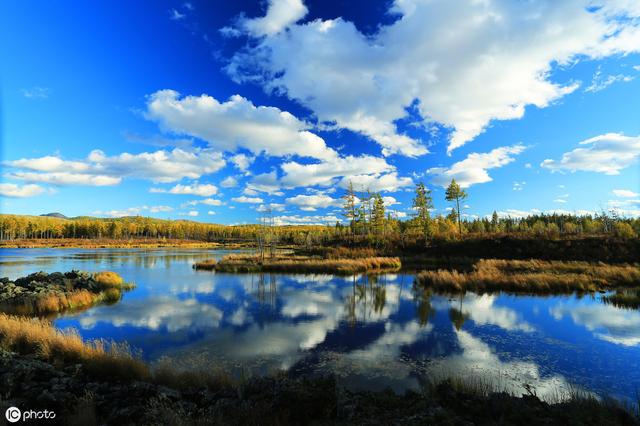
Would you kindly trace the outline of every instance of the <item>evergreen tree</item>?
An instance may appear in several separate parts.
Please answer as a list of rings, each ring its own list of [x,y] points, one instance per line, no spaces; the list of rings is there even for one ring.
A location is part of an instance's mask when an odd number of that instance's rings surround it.
[[[342,198],[344,199],[343,210],[344,210],[343,214],[349,223],[352,235],[355,230],[356,221],[358,217],[358,212],[356,206],[356,200],[357,198],[353,189],[352,181],[349,181],[349,185],[346,194]]]
[[[378,235],[383,234],[385,222],[385,208],[383,199],[379,193],[373,194],[373,199],[372,218],[371,223],[375,233]]]
[[[467,198],[467,193],[463,190],[461,188],[453,178],[450,184],[446,190],[445,197],[446,201],[455,201],[456,205],[455,211],[456,213],[459,231],[460,234],[462,234],[461,223],[460,204],[460,200],[463,200]]]
[[[433,203],[430,190],[426,189],[425,184],[421,182],[416,185],[415,196],[413,200],[413,205],[415,219],[419,228],[423,234],[426,244],[426,241],[430,235],[431,219],[429,210],[433,208]]]

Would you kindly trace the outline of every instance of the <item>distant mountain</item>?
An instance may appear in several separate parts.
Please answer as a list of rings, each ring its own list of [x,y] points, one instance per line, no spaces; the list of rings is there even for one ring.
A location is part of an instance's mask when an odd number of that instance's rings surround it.
[[[69,219],[64,215],[63,214],[56,212],[52,212],[54,213],[43,214],[39,216],[41,216],[52,217],[64,219]]]

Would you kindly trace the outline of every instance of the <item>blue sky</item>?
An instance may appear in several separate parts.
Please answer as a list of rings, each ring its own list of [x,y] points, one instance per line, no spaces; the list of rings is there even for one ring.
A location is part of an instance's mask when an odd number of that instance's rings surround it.
[[[0,31],[3,43],[0,71],[2,171],[0,197],[2,213],[114,216],[140,215],[231,224],[255,222],[265,205],[271,205],[279,223],[334,223],[340,216],[341,195],[350,180],[358,190],[380,191],[399,218],[410,214],[413,185],[421,180],[432,189],[437,213],[446,213],[443,186],[453,177],[469,190],[464,214],[483,217],[495,210],[504,215],[519,216],[534,212],[594,212],[613,209],[625,216],[640,216],[640,3],[630,0],[531,1],[409,0],[366,2],[275,0],[252,2],[194,1],[137,2],[3,2],[0,6]]]

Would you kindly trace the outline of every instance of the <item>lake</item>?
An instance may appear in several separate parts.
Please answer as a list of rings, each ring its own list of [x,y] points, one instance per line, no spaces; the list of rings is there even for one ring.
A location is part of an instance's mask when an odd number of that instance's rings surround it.
[[[295,376],[333,373],[342,386],[353,389],[419,389],[422,383],[450,376],[490,384],[521,394],[526,386],[541,397],[552,401],[573,388],[633,401],[640,388],[640,312],[603,304],[598,296],[521,296],[494,294],[454,296],[440,295],[414,289],[412,274],[385,274],[378,277],[280,274],[225,274],[191,269],[193,262],[230,253],[222,250],[136,249],[0,249],[0,275],[15,278],[40,270],[49,272],[79,269],[88,271],[113,270],[138,286],[115,305],[96,306],[85,311],[60,315],[53,321],[57,328],[73,327],[86,339],[103,338],[127,343],[151,363],[166,362],[185,369],[222,369],[240,376],[266,374],[285,369]]]

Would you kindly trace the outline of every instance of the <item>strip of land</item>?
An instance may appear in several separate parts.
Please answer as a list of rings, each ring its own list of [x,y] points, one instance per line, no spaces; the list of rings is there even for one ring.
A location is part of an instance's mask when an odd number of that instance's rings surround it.
[[[278,255],[271,257],[265,257],[253,255],[230,255],[223,257],[219,262],[212,259],[196,263],[194,269],[204,269],[230,273],[272,272],[289,273],[328,273],[345,275],[357,273],[396,271],[401,268],[401,260],[397,257],[381,257],[345,258],[331,259],[307,256],[289,255]]]
[[[333,378],[293,379],[284,373],[274,376],[237,381],[222,373],[202,372],[178,372],[167,366],[155,370],[133,357],[125,346],[100,342],[85,342],[75,333],[56,330],[47,321],[0,314],[0,385],[3,395],[0,405],[0,412],[11,406],[26,407],[35,410],[54,410],[60,423],[81,425],[104,424],[167,424],[182,425],[205,424],[258,424],[271,425],[294,424],[416,424],[532,424],[640,425],[637,415],[609,399],[601,401],[578,393],[561,402],[553,404],[541,401],[533,395],[516,396],[451,381],[425,385],[422,392],[397,395],[390,392],[352,392],[341,389]]]
[[[422,271],[416,277],[416,284],[439,290],[458,291],[502,291],[532,293],[562,293],[578,291],[583,292],[606,291],[621,287],[640,287],[640,264],[606,264],[602,263],[525,260],[481,259],[475,263],[470,271],[465,271],[442,269]]]
[[[114,303],[120,300],[122,292],[135,288],[133,284],[124,282],[123,278],[114,272],[106,271],[93,274],[79,271],[72,271],[63,274],[59,272],[49,274],[44,272],[38,272],[12,281],[5,277],[0,279],[0,311],[24,315],[40,315],[54,313],[62,311],[85,308],[100,303]]]

